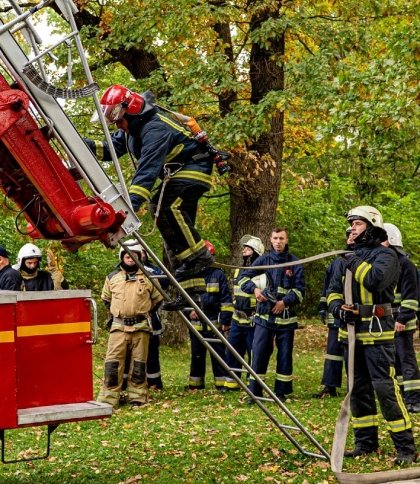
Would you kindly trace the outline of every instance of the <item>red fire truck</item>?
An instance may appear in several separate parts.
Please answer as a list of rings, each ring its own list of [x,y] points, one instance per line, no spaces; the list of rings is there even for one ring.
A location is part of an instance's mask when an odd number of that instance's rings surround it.
[[[71,42],[86,69],[88,87],[73,90],[56,88],[48,82],[44,61],[51,49],[47,48],[40,52],[41,40],[30,18],[52,1],[45,1],[24,12],[14,0],[10,0],[10,13],[0,21],[0,191],[18,207],[18,221],[32,238],[59,240],[66,249],[74,251],[84,244],[97,239],[111,248],[123,237],[131,233],[140,225],[131,207],[121,175],[119,188],[109,178],[90,151],[71,122],[58,99],[74,100],[89,95],[98,109],[97,87],[91,77],[73,18],[75,7],[71,0],[57,0],[57,5],[68,22],[70,31],[56,47]],[[92,362],[92,345],[96,339],[96,305],[89,291],[70,290],[42,292],[16,292],[0,291],[0,434],[3,462],[16,462],[5,457],[5,430],[34,425],[48,425],[48,436],[46,457],[49,453],[51,432],[62,422],[108,417],[112,414],[111,406],[93,401]]]

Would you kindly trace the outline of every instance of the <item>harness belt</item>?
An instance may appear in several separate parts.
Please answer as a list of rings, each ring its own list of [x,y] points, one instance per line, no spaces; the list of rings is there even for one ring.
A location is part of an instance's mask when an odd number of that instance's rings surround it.
[[[136,324],[137,324],[149,319],[144,315],[138,315],[133,317],[125,318],[113,317],[113,322],[126,325],[127,326],[132,326]]]
[[[393,313],[392,307],[390,303],[384,303],[386,304],[364,305],[355,305],[358,311],[358,316],[362,318],[369,318],[373,316],[380,318],[387,316],[391,316]]]

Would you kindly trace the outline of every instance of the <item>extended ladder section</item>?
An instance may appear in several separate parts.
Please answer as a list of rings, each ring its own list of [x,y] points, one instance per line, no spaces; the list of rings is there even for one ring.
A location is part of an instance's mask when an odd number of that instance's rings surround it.
[[[101,112],[95,84],[92,78],[78,33],[74,18],[77,9],[70,0],[55,0],[56,5],[72,29],[55,47],[71,42],[75,44],[86,74],[87,87],[74,90],[55,87],[48,80],[43,60],[46,55],[52,55],[53,46],[41,52],[38,48],[39,38],[29,18],[54,0],[46,0],[24,13],[14,0],[8,0],[15,17],[7,22],[0,22],[0,59],[9,76],[18,84],[13,87],[28,97],[33,110],[45,125],[40,131],[48,131],[48,140],[53,138],[67,158],[63,163],[71,174],[74,168],[85,181],[97,199],[109,205],[117,212],[126,215],[119,228],[114,226],[106,241],[100,236],[95,237],[110,246],[119,242],[144,270],[141,262],[121,239],[131,233],[144,248],[179,292],[213,332],[216,338],[204,338],[180,310],[179,314],[188,327],[272,422],[302,454],[329,460],[329,454],[237,352],[181,286],[138,233],[139,222],[130,204],[127,191],[104,118]],[[111,154],[121,187],[117,188],[104,171],[67,116],[56,98],[74,99],[86,95],[92,97],[111,150]],[[213,348],[212,342],[222,342],[242,366],[242,373],[248,373],[258,382],[269,397],[263,399],[253,394],[244,382],[239,371],[229,367]],[[16,165],[20,163],[27,179],[38,191],[37,197],[43,202],[48,199],[48,193],[41,187],[26,166],[25,158],[13,148],[13,137],[9,138],[2,131],[0,122],[0,151],[4,142],[8,150],[6,158],[10,158],[9,166],[15,168],[20,173]],[[66,219],[58,211],[54,201],[50,201],[45,213],[53,212],[61,226],[66,225]],[[16,38],[25,38],[33,53],[30,60]],[[8,197],[21,187],[10,182],[5,191],[3,182],[3,190]],[[148,271],[143,270],[167,300],[171,299],[159,286]],[[22,211],[26,217],[31,205],[25,206],[21,198],[11,196],[12,200],[20,200]],[[21,110],[25,101],[17,97],[11,107]],[[10,109],[6,118],[12,127],[17,124]],[[45,229],[44,238],[49,238],[48,230],[56,228],[53,223]],[[34,229],[39,229],[39,220],[35,220],[31,219]],[[283,423],[273,410],[280,414],[288,423]],[[3,85],[7,96],[12,95],[4,84]],[[57,162],[44,161],[56,167]],[[72,226],[66,226],[66,230],[71,232]],[[305,449],[309,443],[312,450]],[[0,118],[3,113],[0,105]]]
[[[73,14],[77,10],[70,0],[57,0],[57,4],[70,25],[70,33],[52,47],[40,52],[38,45],[39,40],[35,28],[30,21],[30,17],[52,2],[46,1],[24,13],[14,0],[8,0],[15,17],[8,22],[0,21],[0,73],[4,71],[2,91],[4,90],[0,112],[2,119],[0,134],[0,139],[17,163],[22,165],[20,158],[28,159],[26,153],[17,153],[17,147],[24,142],[18,129],[19,123],[13,116],[13,111],[20,110],[32,111],[32,119],[38,123],[41,136],[34,135],[28,142],[36,146],[42,144],[42,139],[54,142],[56,155],[61,157],[62,167],[49,156],[49,172],[56,172],[57,185],[62,180],[63,192],[67,192],[67,186],[73,183],[61,179],[65,169],[76,181],[83,179],[95,197],[112,207],[116,220],[110,223],[106,241],[102,236],[102,240],[106,245],[113,246],[122,237],[137,229],[140,223],[130,204],[127,191],[104,118],[100,108],[97,93],[98,87],[93,81],[79,37]],[[119,186],[112,182],[65,113],[64,107],[71,109],[76,98],[90,96],[99,113],[109,145],[118,176]],[[104,225],[103,219],[109,215],[108,206],[102,205],[98,214],[86,214],[87,210],[78,217],[86,230],[80,234],[74,232],[65,216],[57,212],[57,204],[49,200],[57,186],[47,188],[40,186],[41,181],[32,179],[38,171],[32,167],[32,175],[26,174],[38,192],[33,196],[47,201],[48,206],[47,211],[52,211],[58,220],[51,223],[40,236],[46,238],[67,239],[67,248],[73,249],[85,242],[99,237],[79,237],[78,241],[76,235],[84,235],[96,225]],[[74,46],[81,60],[86,76],[87,87],[78,89],[69,89],[55,88],[47,79],[45,61],[47,56],[52,56],[54,48],[67,47],[71,42]],[[22,209],[36,205],[34,201],[28,201],[24,196],[14,200]],[[24,192],[25,186],[6,186],[7,194],[11,199],[17,188]],[[29,109],[25,104],[25,99],[17,99],[19,91],[29,98]],[[40,229],[39,224],[30,217],[30,222],[34,231]],[[4,84],[8,81],[7,76],[12,80],[10,90],[5,89]],[[34,129],[32,125],[25,133],[29,137]],[[26,54],[29,48],[31,52],[31,60]],[[13,89],[15,93],[15,99],[10,99]],[[8,133],[4,133],[9,126],[13,129]],[[65,98],[66,102],[57,100],[58,97]],[[74,197],[65,203],[71,204]],[[44,214],[40,214],[37,218],[42,219]],[[9,140],[3,138],[8,134]],[[50,229],[58,224],[55,230]],[[41,145],[40,152],[45,149]]]

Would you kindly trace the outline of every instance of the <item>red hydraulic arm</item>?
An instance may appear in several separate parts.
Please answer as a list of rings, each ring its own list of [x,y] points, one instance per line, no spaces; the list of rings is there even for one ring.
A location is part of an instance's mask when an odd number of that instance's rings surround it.
[[[27,234],[33,238],[60,240],[67,249],[73,251],[82,245],[93,240],[99,240],[108,246],[110,235],[118,231],[126,216],[122,210],[116,212],[112,206],[95,196],[86,196],[75,179],[81,178],[76,170],[68,168],[49,142],[45,127],[40,128],[29,111],[29,98],[24,91],[12,88],[0,74],[0,188],[8,198],[13,200],[28,221]]]

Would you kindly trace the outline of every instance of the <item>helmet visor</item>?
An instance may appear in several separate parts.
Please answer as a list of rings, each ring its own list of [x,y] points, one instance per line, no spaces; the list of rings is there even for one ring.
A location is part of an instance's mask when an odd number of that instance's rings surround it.
[[[126,111],[126,107],[123,107],[121,103],[110,105],[100,105],[105,118],[107,124],[112,124],[122,119]],[[95,111],[91,118],[91,122],[94,123],[99,121],[99,117],[98,112]]]

